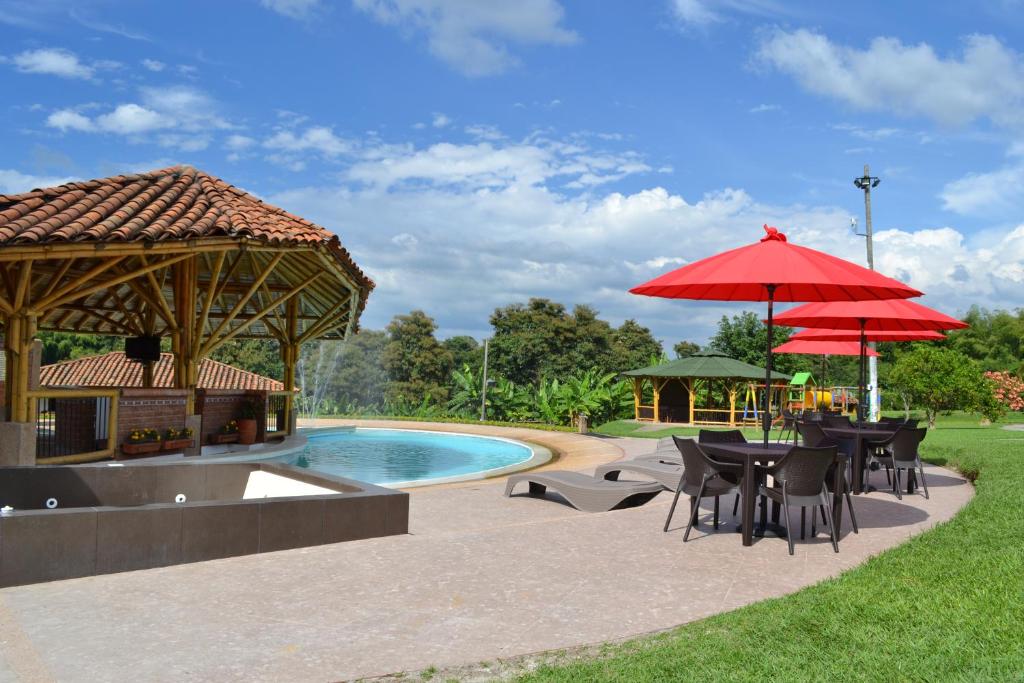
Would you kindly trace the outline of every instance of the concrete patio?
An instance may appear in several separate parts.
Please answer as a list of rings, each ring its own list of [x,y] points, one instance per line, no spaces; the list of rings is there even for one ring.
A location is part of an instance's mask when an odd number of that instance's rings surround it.
[[[840,554],[834,554],[825,537],[797,543],[796,557],[788,556],[784,539],[767,537],[744,549],[730,516],[717,534],[704,525],[683,545],[681,515],[667,534],[660,530],[672,497],[663,493],[645,507],[599,514],[581,513],[555,502],[522,497],[503,498],[500,480],[412,490],[410,535],[316,547],[0,590],[0,680],[119,681],[250,680],[328,681],[460,665],[627,637],[660,630],[769,597],[783,595],[836,574],[953,516],[973,496],[970,484],[949,470],[927,467],[931,499],[906,495],[902,503],[885,491],[854,498],[861,534],[844,529]],[[652,451],[656,440],[595,438],[561,433],[534,433],[531,437],[560,452],[559,466],[588,470],[609,459]],[[517,438],[522,430],[474,427]],[[874,473],[874,483],[884,485],[884,473]]]

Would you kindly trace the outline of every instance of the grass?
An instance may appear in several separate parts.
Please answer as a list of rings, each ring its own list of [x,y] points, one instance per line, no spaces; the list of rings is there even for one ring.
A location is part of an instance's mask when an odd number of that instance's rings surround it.
[[[784,680],[789,681],[858,680],[940,681],[1024,680],[1024,433],[979,426],[977,417],[954,415],[942,418],[924,442],[922,452],[926,460],[960,470],[975,478],[976,496],[955,518],[839,576],[780,599],[768,600],[684,626],[664,634],[604,647],[602,655],[561,666],[545,666],[523,677],[524,681]],[[613,423],[606,434],[627,429]],[[1024,422],[1024,415],[1016,414],[1006,421]],[[657,431],[630,435],[660,437]]]

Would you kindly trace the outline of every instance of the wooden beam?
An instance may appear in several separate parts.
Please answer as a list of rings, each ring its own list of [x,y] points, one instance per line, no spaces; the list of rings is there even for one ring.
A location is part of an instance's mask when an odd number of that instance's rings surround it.
[[[220,336],[222,332],[242,311],[253,295],[258,289],[260,285],[271,273],[284,256],[284,252],[276,254],[268,265],[252,283],[245,293],[236,303],[227,317],[223,319],[209,336],[206,344],[204,347],[208,346]],[[208,354],[210,349],[208,349],[200,355],[204,356]]]
[[[63,289],[44,300],[36,303],[33,307],[34,312],[38,312],[57,307],[63,303],[68,303],[88,296],[94,293],[136,278],[157,269],[169,266],[194,256],[193,254],[183,254],[172,256],[157,263],[151,264],[114,278],[88,287],[82,290],[67,292]],[[115,261],[109,265],[114,265]]]
[[[39,298],[46,298],[52,293],[64,278],[68,271],[74,263],[74,259],[65,259],[56,273],[52,275],[49,283],[42,293]]]
[[[296,286],[294,290],[279,297],[252,316],[245,319],[240,325],[224,335],[216,339],[209,339],[203,347],[200,354],[204,357],[221,345],[246,329],[255,322],[263,318],[272,310],[301,292],[303,288],[321,275],[321,273],[314,273],[303,282]]]
[[[90,281],[95,277],[112,268],[119,264],[125,257],[117,257],[112,259],[102,261],[82,274],[74,275],[70,283],[45,297],[40,297],[36,304],[41,311],[47,308],[55,308],[56,306],[50,305],[52,301],[58,300],[71,292],[81,284]]]
[[[166,320],[174,320],[175,317],[163,294],[163,284],[157,282],[153,270],[149,270],[145,273],[147,281],[150,285],[153,297],[163,313]],[[140,260],[143,265],[147,267],[150,265],[144,255],[140,256]]]
[[[173,330],[178,329],[173,316],[168,318],[166,313],[163,312],[163,308],[158,301],[154,299],[150,292],[133,278],[125,282],[134,293],[148,304],[148,310],[157,315]]]
[[[205,331],[210,312],[214,302],[214,294],[217,284],[227,253],[226,251],[221,251],[217,253],[217,258],[211,271],[211,276],[207,287],[201,315],[196,325],[194,336],[196,339],[200,339]],[[197,278],[197,288],[199,283]]]
[[[31,260],[22,261],[19,271],[17,285],[13,305],[14,310],[19,310],[25,306],[29,290],[29,284],[31,280],[31,276],[33,261]]]
[[[326,326],[344,306],[351,303],[350,300],[343,299],[327,311],[322,317],[320,322],[313,325],[308,328],[298,337],[298,344],[304,343],[319,335],[319,328]]]

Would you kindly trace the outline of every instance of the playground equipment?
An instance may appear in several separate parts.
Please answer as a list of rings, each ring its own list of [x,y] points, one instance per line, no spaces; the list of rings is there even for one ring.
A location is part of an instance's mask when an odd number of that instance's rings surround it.
[[[749,382],[746,386],[742,414],[739,421],[743,423],[755,425],[759,424],[760,414],[762,403],[762,396],[764,389],[764,383]],[[772,385],[769,397],[769,412],[774,415],[779,405],[783,405],[788,386],[781,383]]]

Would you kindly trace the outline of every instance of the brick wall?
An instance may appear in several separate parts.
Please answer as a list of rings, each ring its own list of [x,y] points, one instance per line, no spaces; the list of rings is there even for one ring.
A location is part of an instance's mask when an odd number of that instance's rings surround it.
[[[210,436],[218,433],[223,426],[232,420],[237,420],[241,412],[242,405],[249,396],[255,397],[261,407],[257,419],[258,426],[257,441],[260,442],[264,440],[265,417],[262,413],[266,400],[266,392],[235,390],[218,390],[211,389],[197,391],[197,408],[202,416],[202,444],[210,443]]]
[[[185,406],[187,391],[177,389],[126,389],[122,390],[119,406],[118,421],[118,448],[127,441],[129,435],[134,429],[153,428],[162,432],[168,428],[183,429],[185,421]]]

